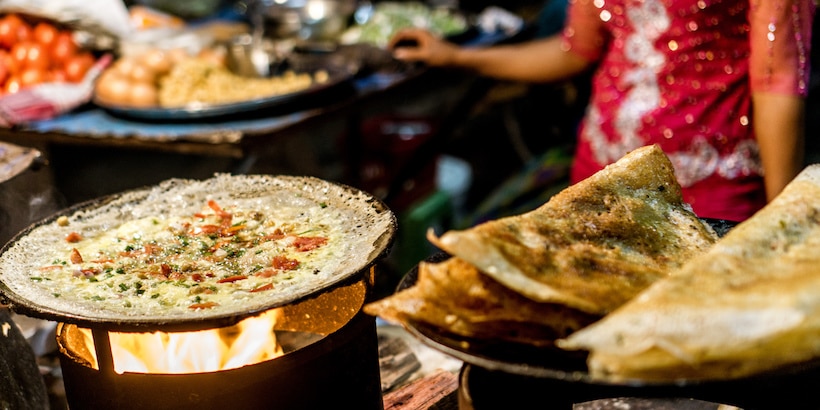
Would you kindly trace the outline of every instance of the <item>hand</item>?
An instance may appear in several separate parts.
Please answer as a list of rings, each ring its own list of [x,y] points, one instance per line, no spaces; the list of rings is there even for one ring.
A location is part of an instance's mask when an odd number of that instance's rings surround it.
[[[415,28],[410,28],[399,31],[395,34],[388,43],[388,49],[392,50],[394,58],[404,61],[419,61],[431,66],[447,66],[452,65],[455,57],[459,50],[458,46],[438,37],[426,30]]]

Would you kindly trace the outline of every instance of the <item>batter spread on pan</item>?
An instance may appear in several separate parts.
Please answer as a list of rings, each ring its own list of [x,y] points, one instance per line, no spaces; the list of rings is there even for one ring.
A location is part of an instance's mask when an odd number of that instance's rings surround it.
[[[131,307],[135,305],[184,306],[193,309],[206,309],[247,297],[252,293],[269,291],[279,284],[322,270],[327,260],[338,256],[333,245],[338,239],[332,222],[323,220],[322,205],[301,209],[271,209],[264,212],[232,206],[225,208],[210,199],[200,212],[184,216],[150,217],[129,221],[112,230],[87,239],[74,230],[66,236],[66,246],[54,253],[52,261],[32,274],[31,281],[54,287],[54,296],[77,298]]]

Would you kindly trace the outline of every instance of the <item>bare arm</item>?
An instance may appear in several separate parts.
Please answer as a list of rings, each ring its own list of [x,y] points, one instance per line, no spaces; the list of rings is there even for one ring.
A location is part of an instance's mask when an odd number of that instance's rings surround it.
[[[408,61],[420,61],[432,66],[461,68],[471,70],[482,75],[499,79],[530,82],[548,82],[566,79],[582,72],[591,66],[590,62],[573,53],[563,50],[559,36],[515,44],[486,47],[461,47],[443,40],[423,30],[417,29],[410,29],[397,33],[388,46],[394,49],[393,56],[398,59]],[[396,46],[407,41],[416,43],[412,46]]]
[[[805,136],[804,131],[805,102],[801,96],[759,92],[752,94],[753,108],[753,124],[760,150],[760,154],[765,174],[765,187],[768,200],[772,199],[803,169]]]

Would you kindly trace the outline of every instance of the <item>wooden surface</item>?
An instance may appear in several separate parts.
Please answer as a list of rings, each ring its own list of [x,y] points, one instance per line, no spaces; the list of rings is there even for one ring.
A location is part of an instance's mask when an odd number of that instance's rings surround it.
[[[458,410],[457,392],[458,388],[458,376],[450,371],[439,370],[384,395],[384,410]]]
[[[458,410],[457,401],[458,377],[452,370],[439,369],[429,372],[424,372],[418,357],[406,339],[383,331],[379,336],[379,358],[381,385],[385,410]]]

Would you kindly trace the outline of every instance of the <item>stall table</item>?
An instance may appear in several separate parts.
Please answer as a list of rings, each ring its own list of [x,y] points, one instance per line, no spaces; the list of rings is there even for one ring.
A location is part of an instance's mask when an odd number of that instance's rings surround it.
[[[243,173],[253,172],[270,173],[304,174],[355,184],[356,151],[361,143],[359,126],[365,117],[389,111],[416,116],[445,116],[473,84],[475,77],[445,70],[431,70],[417,65],[395,62],[395,66],[385,70],[365,70],[355,73],[351,78],[311,96],[270,108],[227,116],[181,120],[155,120],[123,117],[90,103],[59,117],[9,128],[0,128],[0,140],[41,150],[50,162],[58,188],[65,193],[68,204],[127,189],[155,183],[171,177],[203,178],[218,172]],[[480,33],[469,43],[479,45],[508,41],[510,37],[502,33]]]

